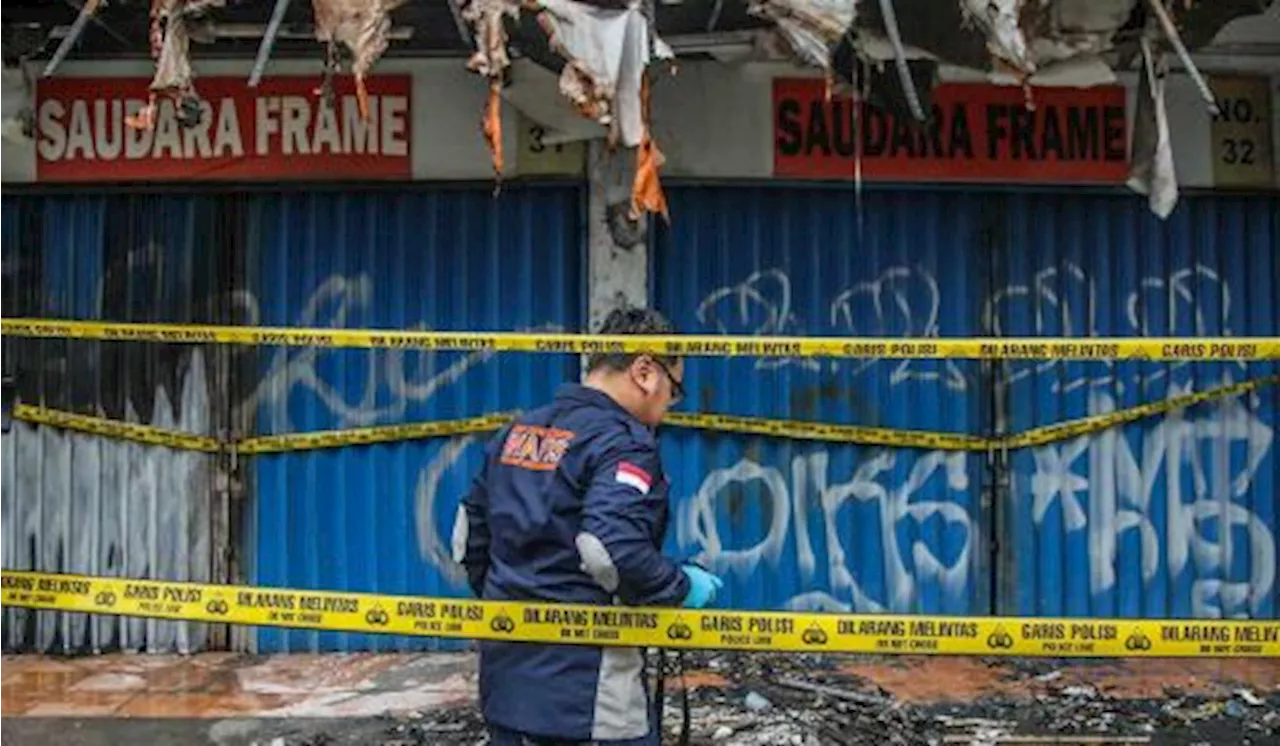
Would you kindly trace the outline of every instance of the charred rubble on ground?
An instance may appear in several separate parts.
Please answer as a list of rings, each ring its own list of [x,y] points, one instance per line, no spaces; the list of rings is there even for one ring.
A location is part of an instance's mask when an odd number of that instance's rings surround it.
[[[1001,695],[954,703],[913,703],[901,701],[870,682],[841,670],[856,657],[782,654],[684,653],[683,669],[692,681],[687,693],[691,744],[707,746],[849,745],[908,746],[949,743],[1000,744],[1017,735],[1058,736],[1125,736],[1128,743],[1260,745],[1280,740],[1280,687],[1264,692],[1243,686],[1228,687],[1229,696],[1190,695],[1168,687],[1161,698],[1124,699],[1088,685],[1064,683],[1074,678],[1063,674],[1075,668],[1096,665],[1086,661],[991,659],[985,664],[1026,686],[1024,696]],[[382,733],[383,743],[477,745],[488,743],[479,710],[471,706],[393,722]],[[674,656],[669,656],[663,743],[679,743],[685,700],[676,684],[681,675]],[[705,683],[710,673],[715,683]]]

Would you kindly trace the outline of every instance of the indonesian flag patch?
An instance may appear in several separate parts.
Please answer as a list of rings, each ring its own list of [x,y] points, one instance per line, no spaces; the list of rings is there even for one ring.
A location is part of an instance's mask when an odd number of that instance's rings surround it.
[[[622,461],[618,465],[614,481],[633,487],[643,494],[648,494],[652,484],[652,477],[644,470],[630,462]]]

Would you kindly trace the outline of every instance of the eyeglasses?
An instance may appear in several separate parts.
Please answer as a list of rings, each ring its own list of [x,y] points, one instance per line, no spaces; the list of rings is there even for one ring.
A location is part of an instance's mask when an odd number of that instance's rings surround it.
[[[676,378],[670,368],[658,358],[652,355],[651,358],[664,372],[670,381],[672,389],[671,405],[674,406],[684,399],[685,393],[682,381]]]

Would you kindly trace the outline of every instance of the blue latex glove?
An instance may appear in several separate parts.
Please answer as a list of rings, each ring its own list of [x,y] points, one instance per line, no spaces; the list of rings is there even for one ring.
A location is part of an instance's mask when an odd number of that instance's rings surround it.
[[[690,590],[683,602],[684,608],[702,608],[714,600],[717,593],[723,586],[723,581],[718,577],[697,566],[686,565],[681,568],[690,581]]]

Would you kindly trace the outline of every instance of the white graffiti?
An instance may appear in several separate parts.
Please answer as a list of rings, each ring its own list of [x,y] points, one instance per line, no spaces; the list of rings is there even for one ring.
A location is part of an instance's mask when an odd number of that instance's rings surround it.
[[[939,338],[938,323],[942,297],[936,278],[924,268],[892,267],[874,280],[860,283],[838,294],[830,307],[830,321],[836,333],[847,336]],[[965,377],[953,361],[942,361],[943,372],[936,370],[938,365],[935,361],[903,360],[897,362],[889,378],[892,386],[908,381],[941,381],[949,389],[963,391],[966,387]],[[872,359],[856,362],[853,372],[855,376],[880,361]]]
[[[965,453],[932,452],[915,459],[907,479],[896,486],[889,481],[900,457],[898,452],[879,451],[855,468],[844,483],[829,483],[829,452],[821,450],[792,459],[790,483],[778,469],[746,459],[708,474],[693,497],[677,506],[677,539],[680,546],[700,545],[700,560],[743,581],[757,577],[761,560],[776,567],[789,540],[788,525],[794,521],[796,558],[804,583],[813,581],[817,562],[808,529],[811,517],[810,497],[815,495],[824,530],[831,591],[808,591],[790,599],[789,608],[821,609],[851,609],[868,612],[912,611],[918,603],[918,583],[934,580],[950,598],[961,599],[968,588],[976,530],[971,516],[958,502],[939,498],[967,492],[969,483]],[[863,590],[848,562],[845,548],[853,533],[849,522],[841,522],[841,507],[850,502],[876,506],[885,587],[889,589],[887,597],[875,599]],[[756,481],[761,484],[749,493],[758,495],[771,517],[768,533],[752,546],[726,549],[720,537],[719,505],[731,489],[740,489]],[[939,558],[940,549],[919,538],[909,546],[912,568],[907,567],[899,532],[904,519],[923,523],[935,517],[962,529],[963,539],[954,559]]]
[[[789,479],[781,470],[749,459],[709,472],[691,498],[677,505],[678,544],[701,548],[700,561],[743,582],[767,576],[792,550],[804,586],[784,604],[787,609],[816,611],[903,612],[918,610],[920,584],[935,583],[949,599],[963,600],[969,592],[978,531],[974,518],[960,502],[970,489],[967,455],[935,451],[915,457],[905,478],[894,479],[900,458],[911,452],[876,451],[841,482],[830,482],[829,451],[822,450],[792,458]],[[1170,577],[1178,577],[1193,561],[1196,575],[1191,584],[1192,614],[1204,618],[1256,616],[1274,587],[1277,557],[1273,530],[1243,502],[1272,447],[1273,431],[1240,396],[1209,405],[1211,412],[1192,418],[1177,410],[1146,429],[1140,459],[1118,429],[1034,450],[1034,471],[1015,478],[1013,500],[1032,499],[1033,520],[1040,526],[1051,507],[1059,507],[1065,532],[1087,532],[1090,590],[1096,594],[1115,589],[1117,582],[1117,547],[1128,531],[1136,531],[1141,543],[1141,578],[1149,583],[1163,565]],[[839,509],[847,503],[876,506],[878,540],[884,597],[868,595],[849,560],[850,542],[859,538]],[[731,547],[724,539],[726,500],[736,492],[739,499],[755,499],[769,520],[762,536]],[[949,546],[935,546],[925,536],[903,546],[903,521],[924,522],[939,517],[964,538],[939,539]],[[817,561],[809,524],[820,515],[824,532],[829,587],[813,588]],[[1232,576],[1239,529],[1247,533],[1250,558],[1247,578]],[[1091,396],[1090,414],[1113,412],[1116,403],[1100,390]],[[1166,517],[1158,527],[1152,517],[1152,501],[1162,483]],[[1185,394],[1190,387],[1173,387],[1168,396]]]
[[[1179,411],[1144,426],[1140,459],[1120,429],[1033,450],[1031,470],[1015,474],[1012,500],[1028,500],[1037,526],[1056,504],[1066,532],[1085,532],[1088,540],[1090,589],[1097,594],[1117,587],[1116,557],[1122,537],[1136,531],[1142,550],[1142,579],[1147,583],[1163,569],[1173,578],[1195,565],[1191,604],[1196,617],[1256,615],[1275,585],[1275,532],[1242,501],[1271,451],[1273,430],[1256,415],[1257,396],[1229,398],[1197,410],[1195,419]],[[969,488],[963,457],[928,453],[912,463],[908,476],[890,484],[896,454],[881,452],[861,464],[845,484],[828,486],[826,453],[794,458],[789,482],[778,469],[749,460],[710,472],[681,511],[682,542],[699,545],[707,562],[744,578],[756,572],[762,560],[775,565],[791,545],[806,586],[786,603],[792,609],[880,611],[910,610],[919,584],[931,578],[949,593],[958,593],[968,584],[974,531],[971,516],[948,498]],[[1232,294],[1228,282],[1213,269],[1199,264],[1140,279],[1131,290],[1119,292],[1072,261],[1034,271],[1028,284],[1010,284],[992,293],[982,305],[982,329],[991,335],[1100,336],[1099,318],[1123,320],[1115,336],[1191,333],[1200,336],[1232,336]],[[743,283],[714,290],[699,309],[718,308],[717,331],[759,334],[784,333],[919,337],[937,337],[943,299],[936,279],[923,267],[897,266],[839,292],[830,305],[830,328],[803,328],[792,309],[796,302],[785,270],[754,271]],[[1006,423],[1005,399],[1010,387],[1048,373],[1054,393],[1088,392],[1089,414],[1115,410],[1115,397],[1166,378],[1169,398],[1201,388],[1171,377],[1189,363],[1119,368],[1112,362],[1040,361],[1007,364],[995,379],[998,423]],[[838,524],[834,513],[847,501],[878,504],[885,598],[869,598],[846,560],[847,525]],[[717,504],[749,483],[766,504],[770,521],[764,536],[749,546],[727,547]],[[898,523],[934,515],[964,527],[964,553],[949,564],[939,560],[940,549],[918,541],[908,548],[899,546]],[[952,362],[904,361],[888,372],[889,385],[934,381],[951,391],[964,392],[977,385]],[[814,499],[825,526],[829,588],[811,586],[817,564],[808,518]],[[829,366],[852,381],[884,361],[872,359]],[[1247,536],[1250,572],[1244,578],[1233,561]],[[1163,495],[1165,519],[1156,524],[1150,515],[1152,495]],[[947,463],[946,482],[929,482],[941,463]],[[737,300],[736,315],[722,312],[725,299]],[[1118,296],[1121,300],[1110,311],[1099,299]],[[751,329],[747,321],[762,314],[766,322]]]
[[[937,278],[927,267],[902,265],[887,268],[871,280],[858,282],[836,293],[828,308],[828,325],[807,325],[794,311],[793,283],[785,270],[777,267],[752,272],[741,282],[713,289],[696,308],[699,322],[720,333],[770,336],[835,334],[841,336],[923,338],[939,338],[943,298]],[[1067,261],[1033,272],[1030,283],[1011,283],[992,292],[982,304],[982,333],[994,336],[1102,336],[1098,321],[1100,302],[1098,280],[1074,262]],[[1121,293],[1113,318],[1124,318],[1120,329],[1108,328],[1106,336],[1146,336],[1184,332],[1188,323],[1195,336],[1231,336],[1232,293],[1228,282],[1210,267],[1198,264],[1168,274],[1140,277],[1131,291]],[[1167,377],[1190,363],[1174,363],[1118,380],[1114,361],[1069,362],[1008,362],[995,382],[1000,391],[1066,365],[1071,375],[1054,378],[1050,385],[1054,393],[1069,393],[1081,388],[1111,386],[1121,394],[1127,385],[1146,385]],[[887,380],[894,386],[910,382],[940,382],[948,390],[965,393],[977,384],[955,361],[895,360]],[[814,358],[759,359],[756,369],[774,369],[788,364],[819,372],[824,366]],[[885,361],[872,358],[825,365],[830,371],[843,371],[854,379]],[[1011,328],[1010,320],[1026,320]]]
[[[1059,506],[1066,532],[1088,531],[1090,591],[1097,594],[1115,588],[1117,545],[1125,532],[1137,530],[1142,549],[1141,580],[1150,582],[1163,563],[1170,577],[1179,576],[1193,559],[1196,577],[1192,584],[1192,613],[1199,618],[1256,616],[1274,586],[1277,556],[1273,530],[1244,503],[1274,440],[1273,428],[1260,419],[1245,399],[1257,397],[1232,397],[1204,406],[1210,413],[1189,420],[1183,411],[1175,411],[1143,433],[1141,457],[1135,457],[1127,439],[1116,430],[1034,450],[1035,469],[1026,488],[1033,500],[1033,520],[1040,526],[1052,505]],[[1236,528],[1247,532],[1250,554],[1248,578],[1231,577],[1236,551]],[[1115,400],[1104,390],[1090,395],[1090,415],[1115,411]],[[1163,484],[1165,519],[1162,533],[1150,517],[1157,484]],[[1190,387],[1171,386],[1169,397],[1190,392]],[[1188,481],[1191,489],[1190,501],[1183,497]],[[1243,454],[1234,453],[1236,445],[1244,445]],[[1240,469],[1233,473],[1232,464],[1243,461]],[[1087,495],[1087,507],[1081,504],[1081,495]],[[1087,468],[1077,471],[1082,460]]]
[[[968,603],[981,553],[977,487],[971,477],[982,456],[939,452],[813,449],[777,465],[747,457],[711,468],[695,487],[678,484],[674,510],[677,543],[701,550],[700,560],[739,583],[765,583],[792,551],[802,585],[781,590],[793,610],[900,612],[918,610],[925,588],[938,589],[952,609]],[[1034,449],[1013,477],[1008,508],[1026,506],[1041,531],[1055,524],[1087,543],[1089,590],[1100,595],[1118,588],[1122,545],[1137,540],[1142,583],[1167,582],[1190,574],[1190,608],[1197,618],[1241,617],[1264,613],[1275,589],[1277,559],[1274,529],[1250,506],[1259,473],[1273,466],[1274,428],[1261,415],[1258,395],[1225,399],[1140,424]],[[891,266],[837,290],[813,307],[801,300],[785,267],[750,268],[744,279],[710,290],[694,310],[699,324],[723,334],[938,338],[941,333],[1039,336],[1156,335],[1190,331],[1199,336],[1232,336],[1233,294],[1228,281],[1212,268],[1196,263],[1116,288],[1114,276],[1063,260],[974,299],[980,327],[971,329],[967,302],[952,309],[934,272],[919,265]],[[4,555],[7,567],[30,561],[75,571],[180,577],[207,572],[209,533],[213,468],[208,457],[17,424],[0,445],[3,462]],[[278,347],[243,409],[260,416],[264,433],[296,432],[292,415],[312,403],[337,428],[399,422],[493,360],[491,351],[449,355],[403,350],[347,351]],[[454,588],[463,586],[461,475],[483,437],[468,434],[434,445],[417,471],[412,498],[418,555]],[[1175,374],[1187,366],[1019,360],[999,367],[994,382],[998,408],[1011,388],[1048,377],[1055,393],[1085,392],[1090,415],[1114,411],[1127,391],[1164,380],[1169,398],[1198,389]],[[953,362],[760,358],[755,369],[832,374],[848,385],[882,372],[891,386],[931,384],[955,395],[971,395],[979,385],[973,366]],[[40,614],[37,621],[41,646],[90,634],[94,645],[116,639],[128,649],[187,650],[201,648],[205,632],[195,626],[155,620],[113,620]],[[378,296],[369,275],[336,275],[319,283],[292,323],[307,327],[363,327]],[[198,349],[174,391],[156,390],[152,425],[194,432],[211,431],[210,374]],[[740,500],[757,500],[766,524],[746,540],[724,516]],[[162,248],[153,243],[128,253],[122,272],[160,271]],[[261,306],[250,291],[238,291],[230,299],[248,325],[262,322]],[[98,309],[109,299],[105,277],[95,289]],[[848,467],[832,467],[847,452],[864,456]],[[871,532],[854,530],[863,516],[874,516]],[[362,360],[354,378],[337,363]],[[21,555],[36,540],[40,557]],[[130,402],[125,419],[140,419]],[[942,530],[914,531],[927,523]]]
[[[891,267],[872,280],[857,283],[835,295],[827,310],[830,328],[819,331],[846,336],[903,337],[938,338],[941,295],[936,278],[922,267]],[[792,310],[791,279],[782,269],[774,268],[755,272],[739,283],[714,289],[703,298],[696,310],[697,320],[720,333],[771,336],[804,335],[803,322]],[[952,390],[965,390],[964,375],[953,361],[943,361],[940,372],[935,361],[902,360],[896,362],[889,379],[895,384],[910,381],[941,381]],[[811,358],[761,358],[755,362],[755,369],[776,369],[790,364],[813,372],[822,370],[821,361]],[[850,375],[855,377],[880,363],[877,359],[852,360]],[[839,370],[839,363],[828,362],[829,370]]]
[[[1086,272],[1074,263],[1064,262],[1061,266],[1045,268],[1035,273],[1031,285],[1013,284],[995,291],[985,303],[983,315],[984,325],[995,336],[1097,336],[1096,320],[1097,304],[1096,289]],[[1051,360],[1032,363],[1011,362],[1004,365],[1004,373],[997,385],[1004,389],[1034,375],[1044,375],[1062,363]],[[1092,367],[1102,367],[1102,372],[1077,378],[1064,385],[1059,380],[1052,383],[1054,391],[1066,393],[1086,385],[1105,385],[1114,382],[1112,361],[1101,361]],[[1005,329],[1007,319],[1032,319],[1031,328]]]
[[[997,336],[1101,336],[1097,322],[1099,299],[1096,279],[1075,263],[1065,262],[1058,266],[1044,268],[1034,274],[1031,285],[1012,284],[995,291],[985,303],[983,314],[984,326]],[[1189,320],[1194,336],[1234,336],[1231,324],[1231,293],[1229,285],[1214,269],[1199,264],[1160,276],[1144,276],[1125,297],[1115,315],[1122,309],[1129,328],[1120,328],[1106,336],[1146,336],[1180,333]],[[1067,362],[1061,361],[1042,361],[1033,363],[1011,362],[1004,366],[1005,374],[997,380],[998,393],[1034,376],[1041,376],[1066,365],[1073,375],[1058,377],[1050,383],[1053,393],[1068,393],[1084,387],[1110,387],[1122,394],[1128,385],[1146,386],[1190,365],[1186,362],[1171,363],[1144,374],[1135,373],[1127,379],[1116,378],[1114,361]],[[1006,329],[1009,320],[1030,320],[1029,324]]]
[[[756,272],[740,283],[715,289],[701,301],[696,310],[696,317],[700,323],[712,326],[721,334],[750,334],[764,336],[785,336],[797,334],[795,330],[800,323],[791,310],[791,285],[789,277],[783,271],[772,269]],[[756,369],[776,369],[793,364],[809,370],[819,370],[818,361],[814,359],[792,358],[759,358],[755,363]]]
[[[331,383],[321,372],[323,360],[336,352],[319,348],[279,348],[274,351],[270,366],[246,405],[264,413],[269,433],[296,431],[289,410],[297,404],[298,389],[315,397],[338,428],[364,426],[403,421],[410,407],[424,404],[494,357],[492,350],[468,353],[441,368],[432,351],[374,350],[363,352],[367,357],[358,399],[348,398],[347,385]],[[448,535],[436,520],[442,484],[446,473],[462,459],[469,445],[477,441],[477,435],[446,440],[418,474],[414,503],[415,528],[420,556],[454,585],[462,585],[466,575],[443,538]],[[322,282],[303,305],[294,326],[337,328],[359,325],[375,295],[372,280],[365,274],[350,276],[334,275]],[[253,324],[260,316],[256,299],[247,294],[238,301]],[[561,325],[545,324],[517,331],[564,331]],[[459,527],[455,519],[450,543],[456,543]],[[410,325],[411,330],[427,329],[424,323]],[[460,501],[461,494],[449,497]]]
[[[461,563],[465,546],[466,515],[461,505],[462,495],[457,495],[458,507],[455,512],[449,549],[445,547],[440,529],[436,524],[436,518],[441,482],[446,472],[457,463],[471,444],[479,440],[475,434],[451,438],[441,447],[419,474],[415,499],[415,522],[420,553],[426,561],[438,569],[452,585],[459,586],[467,579]]]
[[[801,587],[788,589],[787,609],[905,613],[921,608],[923,587],[937,588],[951,608],[963,608],[973,590],[980,538],[971,473],[980,455],[874,450],[843,474],[833,473],[833,451],[813,450],[779,466],[748,458],[710,471],[674,508],[678,544],[699,549],[701,560],[740,583],[768,577],[790,551],[800,571]],[[1271,451],[1273,432],[1239,396],[1198,410],[1194,419],[1179,411],[1145,427],[1138,456],[1120,430],[1033,450],[1030,469],[1015,473],[1011,499],[1028,501],[1037,526],[1056,508],[1065,531],[1087,536],[1089,589],[1099,594],[1116,588],[1119,547],[1130,531],[1139,538],[1143,582],[1164,572],[1175,578],[1194,565],[1191,605],[1196,617],[1240,616],[1258,612],[1275,586],[1275,534],[1243,500]],[[413,407],[440,395],[492,357],[487,353],[467,354],[441,366],[431,352],[370,351],[355,387],[334,381],[323,350],[280,348],[251,399],[273,432],[291,431],[299,393],[313,398],[339,427],[398,421]],[[857,336],[938,337],[943,301],[938,281],[922,267],[894,267],[836,293],[828,308],[831,330]],[[466,435],[442,442],[418,471],[414,499],[414,525],[420,557],[455,588],[466,583],[460,560],[462,470],[482,438]],[[1005,320],[1023,313],[1034,334],[1096,334],[1099,293],[1088,273],[1068,263],[1037,272],[1029,285],[1011,285],[990,296],[984,307],[987,325],[997,334]],[[1133,332],[1193,325],[1197,333],[1219,333],[1210,320],[1230,315],[1231,292],[1209,268],[1197,267],[1143,280],[1122,306]],[[783,270],[754,271],[743,282],[711,291],[697,308],[697,319],[723,333],[796,334],[808,332],[794,313],[791,282]],[[330,277],[306,301],[295,323],[302,326],[358,326],[376,294],[367,275]],[[1071,368],[1080,376],[1059,379],[1058,391],[1088,390],[1090,414],[1112,411],[1123,388],[1109,362]],[[889,383],[934,382],[955,393],[973,386],[957,366],[936,361],[892,361]],[[744,541],[723,516],[731,499],[756,499],[768,519],[758,535]],[[1009,387],[1057,365],[1051,361],[1010,368],[1001,385]],[[853,380],[883,361],[870,360],[830,367]],[[253,324],[259,319],[257,303],[248,293],[235,299]],[[761,361],[763,368],[797,365],[805,370],[821,370],[813,360]],[[1235,558],[1247,536],[1249,573],[1240,577]],[[853,531],[854,514],[875,520],[872,535]],[[852,543],[873,536],[878,561],[868,561],[867,549]],[[1163,496],[1164,518],[1152,518],[1153,501]],[[1186,393],[1190,385],[1170,383],[1168,396]],[[946,527],[940,531],[911,531],[927,522]]]
[[[703,562],[743,583],[765,577],[792,551],[803,583],[788,591],[787,608],[891,613],[919,610],[923,588],[937,588],[952,608],[963,608],[972,592],[980,538],[971,473],[979,455],[874,450],[844,474],[832,474],[832,451],[815,450],[779,466],[747,458],[711,471],[674,506],[678,543],[700,549]],[[1196,616],[1236,616],[1258,610],[1274,584],[1275,546],[1273,532],[1241,500],[1270,452],[1273,431],[1238,399],[1221,402],[1213,416],[1190,419],[1176,412],[1145,430],[1141,457],[1135,457],[1122,433],[1113,431],[1033,450],[1032,469],[1014,476],[1012,499],[1029,501],[1038,526],[1056,505],[1067,532],[1084,532],[1088,539],[1090,588],[1096,593],[1116,588],[1118,547],[1128,532],[1136,532],[1142,547],[1142,578],[1149,581],[1163,568],[1173,577],[1195,562],[1192,606]],[[254,396],[275,432],[293,428],[288,414],[299,390],[316,399],[340,427],[398,421],[413,406],[438,396],[491,357],[485,353],[469,354],[441,367],[431,353],[371,352],[357,387],[331,382],[322,351],[279,349]],[[894,267],[836,293],[828,308],[831,330],[847,335],[937,337],[944,306],[938,281],[922,267]],[[467,436],[445,440],[418,471],[414,515],[419,554],[457,588],[466,582],[459,560],[461,473],[482,438]],[[1035,334],[1096,334],[1099,292],[1082,269],[1067,263],[1036,272],[1030,285],[1004,287],[984,303],[985,322],[998,334],[1004,321],[1023,313]],[[1198,267],[1142,281],[1121,307],[1134,332],[1193,324],[1199,333],[1220,333],[1210,321],[1230,312],[1230,292],[1211,270]],[[779,268],[752,272],[743,282],[713,290],[696,309],[698,321],[722,333],[809,334],[794,311],[791,281]],[[311,326],[357,326],[375,294],[367,276],[335,277],[322,284],[305,305],[296,323]],[[1109,362],[1071,368],[1077,378],[1057,377],[1060,391],[1089,390],[1090,413],[1108,412],[1123,389]],[[892,361],[889,383],[934,382],[953,392],[966,392],[974,385],[956,365],[939,361]],[[759,535],[744,541],[723,517],[733,494],[757,499],[768,518]],[[851,526],[851,514],[874,515],[877,562],[870,563]],[[1232,575],[1238,537],[1218,524],[1247,533],[1251,569],[1247,578]],[[1005,387],[1052,369],[1053,362],[1008,369]],[[850,361],[828,368],[854,380],[883,361]],[[816,360],[760,361],[762,369],[793,365],[809,371],[823,370]],[[1157,525],[1149,513],[1153,497],[1164,494],[1166,519]],[[1235,444],[1244,447],[1243,468],[1231,471],[1242,459],[1224,456]],[[944,525],[943,531],[912,532],[910,525]],[[1170,384],[1169,397],[1189,389]]]
[[[493,358],[493,351],[479,351],[467,354],[439,369],[433,351],[367,350],[363,385],[358,400],[350,401],[341,387],[329,382],[318,372],[319,360],[336,353],[320,348],[299,348],[280,347],[275,350],[269,370],[259,383],[250,403],[264,409],[270,433],[294,431],[290,413],[291,398],[299,386],[317,398],[336,421],[335,427],[365,426],[402,419],[411,404],[425,403],[446,387],[457,383],[470,370]],[[374,296],[373,284],[368,275],[349,276],[334,275],[323,282],[305,303],[294,325],[306,327],[344,327],[359,324],[361,313],[368,307]],[[562,331],[561,326],[545,325],[527,331]],[[254,320],[260,316],[254,302],[248,315]],[[428,327],[419,321],[408,330],[424,330]]]

